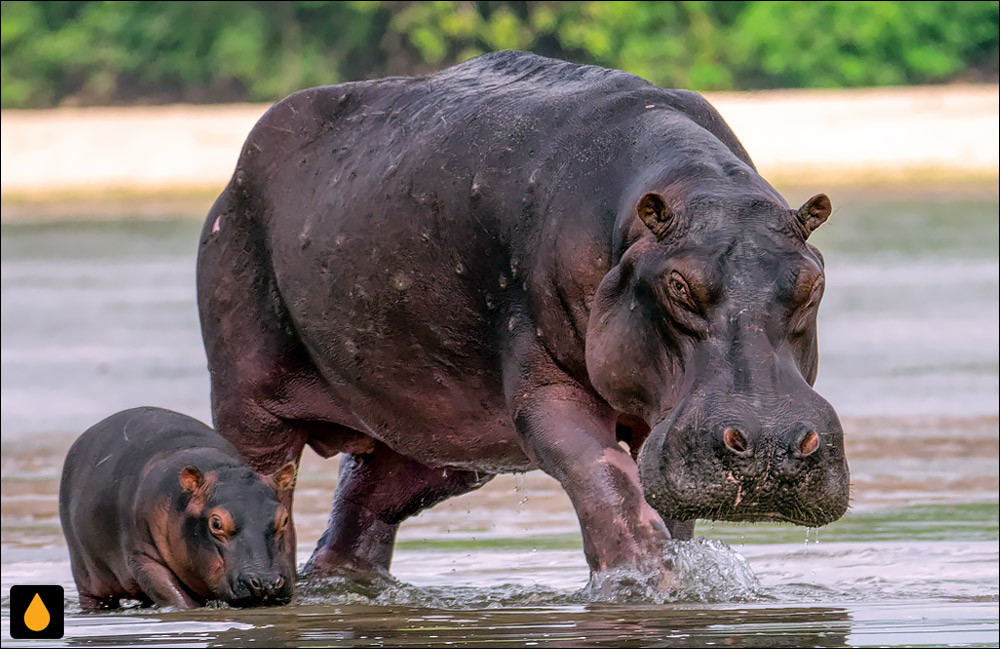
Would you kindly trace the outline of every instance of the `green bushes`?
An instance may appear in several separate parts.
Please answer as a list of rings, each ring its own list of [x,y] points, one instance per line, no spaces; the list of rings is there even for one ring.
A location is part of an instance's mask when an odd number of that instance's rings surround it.
[[[632,71],[661,85],[705,90],[780,87],[851,86],[937,82],[965,78],[996,78],[998,54],[998,2],[725,2],[703,1],[651,2],[335,2],[315,1],[269,2],[56,1],[2,3],[2,107],[37,107],[67,104],[269,101],[306,86],[395,74],[423,74],[489,50],[514,48]]]

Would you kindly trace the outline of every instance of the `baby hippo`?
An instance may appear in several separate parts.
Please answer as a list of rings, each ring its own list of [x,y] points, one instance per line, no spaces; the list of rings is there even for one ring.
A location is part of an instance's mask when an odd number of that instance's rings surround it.
[[[117,413],[88,429],[70,448],[60,482],[59,510],[82,608],[90,610],[119,607],[119,599],[137,599],[146,604],[187,608],[203,605],[207,600],[220,600],[239,607],[288,603],[292,593],[295,566],[282,549],[285,534],[290,532],[287,510],[279,503],[278,494],[293,487],[297,467],[290,462],[271,476],[260,476],[242,463],[236,449],[205,424],[184,415],[159,408],[143,407]]]

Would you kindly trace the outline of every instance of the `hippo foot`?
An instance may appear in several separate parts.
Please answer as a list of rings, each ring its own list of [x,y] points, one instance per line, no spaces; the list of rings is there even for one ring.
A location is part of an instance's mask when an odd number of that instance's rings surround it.
[[[370,564],[350,563],[343,563],[336,566],[319,565],[311,558],[298,573],[297,592],[307,596],[346,594],[354,594],[373,599],[385,591],[405,585],[393,576],[384,568]]]
[[[698,538],[690,541],[671,541],[666,544],[660,557],[647,559],[636,565],[621,566],[607,570],[593,572],[587,585],[579,594],[590,601],[622,603],[628,602],[661,603],[686,601],[703,602],[751,601],[760,596],[760,585],[746,559],[721,541]]]
[[[599,571],[592,571],[589,581],[579,594],[587,600],[612,603],[639,602],[658,602],[668,598],[675,588],[675,578],[670,561],[657,558],[650,558],[633,565],[625,565]]]

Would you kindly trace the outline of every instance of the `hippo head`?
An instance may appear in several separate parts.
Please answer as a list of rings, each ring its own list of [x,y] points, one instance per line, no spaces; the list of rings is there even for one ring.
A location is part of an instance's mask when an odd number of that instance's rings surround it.
[[[612,406],[648,435],[638,455],[640,477],[647,500],[666,520],[786,521],[807,526],[821,526],[842,517],[848,507],[849,481],[841,423],[833,407],[812,388],[817,372],[817,309],[824,290],[823,256],[805,240],[831,214],[830,200],[819,194],[794,211],[773,190],[739,196],[705,194],[672,203],[660,193],[648,193],[628,208],[631,233],[622,240],[622,259],[603,279],[594,298],[587,333],[587,367],[593,385]]]
[[[239,607],[284,604],[291,600],[294,577],[294,567],[283,548],[285,535],[291,532],[288,510],[278,502],[281,494],[293,487],[296,471],[294,463],[288,463],[271,476],[261,476],[244,466],[229,466],[204,472],[191,465],[181,470],[179,480],[185,495],[184,519],[178,527],[179,544],[183,547],[181,554],[185,565],[172,568],[186,585],[198,585],[197,591],[206,599],[222,600]]]

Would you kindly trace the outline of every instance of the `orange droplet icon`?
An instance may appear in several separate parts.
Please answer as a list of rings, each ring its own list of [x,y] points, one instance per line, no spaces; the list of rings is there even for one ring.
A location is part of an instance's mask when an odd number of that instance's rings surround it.
[[[24,613],[24,621],[27,628],[35,632],[39,632],[45,629],[50,623],[50,614],[37,592]]]

